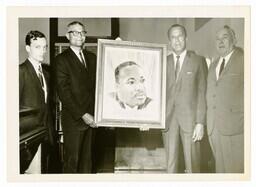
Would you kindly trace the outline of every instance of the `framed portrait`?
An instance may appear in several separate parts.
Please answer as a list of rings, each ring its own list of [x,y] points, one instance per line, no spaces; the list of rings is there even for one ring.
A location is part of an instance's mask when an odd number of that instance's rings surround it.
[[[95,109],[95,121],[98,126],[115,127],[124,127],[139,128],[146,125],[149,128],[154,128],[161,129],[165,128],[165,100],[166,78],[166,56],[167,46],[163,44],[147,43],[115,40],[98,39],[97,62],[97,75]]]

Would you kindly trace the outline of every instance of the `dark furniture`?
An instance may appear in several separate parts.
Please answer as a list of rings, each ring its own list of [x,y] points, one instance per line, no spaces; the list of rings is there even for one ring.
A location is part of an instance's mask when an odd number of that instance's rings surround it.
[[[19,141],[20,145],[20,173],[23,174],[29,165],[31,161],[33,156],[37,150],[38,146],[42,143],[47,136],[47,132],[46,127],[40,126],[38,126],[37,122],[37,118],[38,110],[36,109],[31,108],[27,107],[21,107],[20,110],[19,114],[20,118],[20,127],[19,125],[20,139]]]

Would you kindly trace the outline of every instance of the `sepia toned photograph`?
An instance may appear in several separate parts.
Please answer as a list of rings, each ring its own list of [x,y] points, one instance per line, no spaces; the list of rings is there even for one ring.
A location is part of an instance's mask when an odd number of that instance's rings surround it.
[[[166,45],[160,44],[110,40],[104,40],[100,39],[98,42],[98,56],[97,69],[96,100],[95,115],[97,126],[104,126],[131,127],[140,127],[140,125],[146,125],[152,128],[165,128],[165,84],[166,56]]]
[[[150,181],[195,180],[245,181],[250,179],[251,159],[250,153],[251,149],[250,98],[250,7],[220,7],[225,13],[206,6],[207,13],[199,7],[188,7],[190,14],[185,14],[185,7],[180,7],[180,13],[175,12],[175,7],[168,7],[143,8],[140,14],[131,15],[135,7],[104,7],[93,8],[97,14],[90,12],[90,7],[47,7],[47,14],[44,7],[8,7],[7,24],[8,35],[12,34],[7,47],[8,97],[7,156],[7,172],[9,181],[58,181],[61,177],[62,181],[122,181],[124,176],[129,180]]]

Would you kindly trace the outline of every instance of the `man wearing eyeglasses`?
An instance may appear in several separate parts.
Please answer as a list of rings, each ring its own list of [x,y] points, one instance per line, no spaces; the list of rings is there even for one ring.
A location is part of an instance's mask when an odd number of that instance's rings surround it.
[[[63,173],[92,173],[92,142],[93,132],[92,128],[96,127],[93,116],[94,114],[95,87],[96,69],[96,56],[92,53],[82,50],[86,37],[86,33],[84,25],[80,22],[74,21],[68,25],[66,36],[70,43],[70,47],[62,53],[57,56],[55,62],[55,73],[57,92],[63,107],[62,108],[62,125],[64,140],[64,160]]]

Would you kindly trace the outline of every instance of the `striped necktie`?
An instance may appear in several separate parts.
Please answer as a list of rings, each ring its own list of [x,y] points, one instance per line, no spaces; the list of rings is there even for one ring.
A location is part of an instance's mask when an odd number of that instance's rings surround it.
[[[43,74],[41,65],[39,65],[38,70],[38,75],[42,88],[44,88]]]
[[[82,54],[81,50],[79,53],[81,62],[84,64],[85,68],[87,68],[87,66]]]
[[[178,75],[180,70],[180,59],[179,61],[180,56],[176,56],[177,60],[176,61],[175,74],[175,80],[177,80],[178,79]]]

